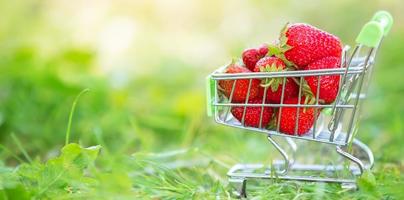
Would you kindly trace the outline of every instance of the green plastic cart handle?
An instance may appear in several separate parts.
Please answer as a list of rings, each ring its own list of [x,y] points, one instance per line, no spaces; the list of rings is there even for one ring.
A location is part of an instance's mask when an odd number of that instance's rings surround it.
[[[389,12],[385,11],[379,11],[377,12],[376,12],[371,21],[365,24],[356,39],[356,42],[363,45],[371,47],[376,47],[380,42],[382,38],[388,34],[392,26],[393,22],[393,18]]]
[[[386,36],[389,32],[393,24],[393,18],[391,14],[389,12],[385,11],[379,11],[373,16],[372,21],[380,22],[379,23],[381,24],[384,31],[384,36]]]
[[[207,116],[211,117],[213,113],[213,108],[212,104],[213,100],[215,83],[213,79],[212,80],[210,75],[209,74],[206,78],[206,87],[205,85],[206,90],[206,94]]]

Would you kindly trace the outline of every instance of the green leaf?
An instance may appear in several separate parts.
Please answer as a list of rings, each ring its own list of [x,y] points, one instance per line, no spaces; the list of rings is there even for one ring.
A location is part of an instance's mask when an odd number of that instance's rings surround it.
[[[61,156],[55,160],[59,159],[63,160],[63,165],[66,167],[72,166],[72,165],[76,166],[81,169],[83,169],[93,164],[93,163],[97,157],[101,147],[100,145],[84,148],[74,142],[63,147],[61,153],[62,151]]]
[[[94,146],[86,148],[74,143],[70,143],[62,148],[60,156],[49,160],[44,165],[38,161],[21,165],[18,169],[17,174],[22,182],[35,196],[35,198],[54,197],[64,194],[81,191],[80,190],[96,183],[92,178],[86,177],[84,169],[88,168],[94,165],[94,162],[98,155],[101,146]]]
[[[282,52],[280,48],[278,46],[274,45],[270,44],[272,45],[268,45],[268,52],[269,56],[281,54]]]
[[[380,197],[380,195],[377,189],[376,179],[372,173],[368,170],[367,170],[360,176],[362,177],[358,178],[357,183],[359,187],[360,190],[369,194],[375,197]]]
[[[20,184],[10,188],[5,188],[0,190],[0,200],[30,200],[31,198],[31,196],[24,186]]]
[[[281,78],[274,78],[274,80],[272,84],[271,83],[271,88],[272,92],[276,92],[281,84],[283,79]]]
[[[288,61],[283,53],[281,54],[277,54],[276,56],[282,60],[286,65],[288,67],[295,67],[295,64],[294,63],[289,61],[289,59]]]
[[[272,92],[276,92],[278,88],[278,84],[271,84],[270,87],[271,85],[271,90]]]

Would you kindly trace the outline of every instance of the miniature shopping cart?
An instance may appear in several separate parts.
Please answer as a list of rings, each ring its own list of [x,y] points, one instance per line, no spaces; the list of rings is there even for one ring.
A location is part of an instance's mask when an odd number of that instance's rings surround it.
[[[356,188],[356,178],[362,175],[364,171],[372,168],[374,161],[372,152],[366,145],[355,138],[358,128],[360,110],[362,101],[366,98],[367,89],[372,72],[376,54],[384,37],[388,34],[393,22],[392,16],[388,12],[380,11],[374,15],[373,19],[364,26],[356,39],[356,47],[344,46],[341,58],[341,68],[300,71],[267,72],[249,73],[238,73],[229,74],[224,73],[226,66],[218,69],[207,77],[207,93],[208,115],[213,117],[217,123],[254,132],[265,134],[268,140],[279,152],[283,159],[273,161],[269,167],[262,164],[237,164],[228,171],[229,182],[237,186],[236,194],[240,197],[246,197],[246,186],[248,180],[259,179],[274,179],[336,183],[340,183],[343,188]],[[279,114],[286,105],[290,107],[305,107],[322,108],[321,113],[308,133],[301,136],[297,134],[291,135],[285,134],[279,131],[279,121],[274,129],[257,128],[245,126],[233,117],[230,111],[233,106],[246,107],[260,106],[262,110],[266,107],[272,107],[277,109]],[[283,104],[284,90],[286,79],[293,77],[300,80],[307,76],[313,76],[318,78],[318,84],[321,78],[329,75],[340,76],[339,90],[336,99],[332,104],[326,105],[319,103],[319,97],[317,92],[315,104],[304,104],[300,102],[296,104]],[[283,78],[282,91],[282,98],[279,104],[266,103],[258,104],[249,104],[248,99],[243,103],[233,103],[228,100],[232,98],[233,91],[228,99],[220,90],[218,82],[222,80],[233,80],[233,90],[237,81],[241,79],[250,81],[249,88],[253,79],[265,79],[267,78]],[[308,140],[318,144],[322,143],[330,147],[335,147],[338,156],[342,164],[317,164],[297,163],[294,156],[297,151],[297,140]],[[273,138],[283,139],[289,148],[283,148],[279,141]],[[340,177],[340,171],[348,171],[348,176]],[[302,94],[302,84],[300,84],[299,99]],[[298,116],[296,116],[296,126],[298,126]]]

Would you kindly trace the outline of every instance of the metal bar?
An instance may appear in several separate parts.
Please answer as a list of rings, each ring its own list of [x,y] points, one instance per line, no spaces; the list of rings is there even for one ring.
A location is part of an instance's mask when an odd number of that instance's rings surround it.
[[[290,159],[289,160],[290,163],[289,164],[291,167],[294,164],[296,155],[297,148],[298,148],[296,143],[294,142],[292,138],[288,137],[285,137],[285,139],[287,143],[292,151],[292,158]]]
[[[283,101],[284,103],[284,95],[286,82],[286,78],[284,76],[282,85],[281,100],[279,106],[278,116],[277,120],[277,124],[276,128],[277,132],[279,132],[280,126],[281,117],[282,111],[282,107],[284,106]]]
[[[367,76],[367,80],[365,82],[364,94],[367,94],[368,93],[368,89],[370,81],[373,75],[373,68],[375,67],[373,67],[375,60],[375,58],[382,42],[384,38],[385,37],[383,37],[373,52],[373,56],[371,56],[370,60],[371,64],[369,64]]]
[[[261,104],[254,104],[236,103],[214,103],[211,105],[218,106],[240,106],[257,107],[261,106],[268,107],[301,107],[305,108],[309,107],[322,108],[332,108],[333,105],[321,104],[317,105],[303,104],[297,105],[299,104],[273,104],[269,103]],[[342,108],[351,109],[355,107],[352,105],[344,105],[343,104],[335,106],[338,108]]]
[[[266,167],[262,164],[236,164],[228,171],[227,175],[232,178],[246,179],[251,178],[269,179],[274,178],[278,178],[279,175],[275,176],[270,172],[272,172],[271,168],[273,167],[277,169],[282,165],[284,165],[284,162],[280,160],[276,160],[271,167]],[[290,166],[289,171],[292,172],[330,172],[334,172],[341,171],[346,169],[346,167],[342,165],[333,165],[311,164],[300,164],[298,163]],[[287,176],[291,178],[290,180],[302,180],[293,178],[300,177],[304,177],[308,181],[318,181],[317,178],[329,180],[331,179],[340,181],[347,180],[355,180],[353,179],[346,179],[326,177],[317,177],[311,176]],[[348,168],[352,175],[357,176],[361,175],[361,170],[359,166],[350,165]],[[345,157],[347,155],[352,158],[351,155],[349,154],[345,154],[345,152],[341,150]],[[355,156],[353,158],[355,161]]]
[[[300,108],[297,108],[296,116],[295,120],[295,124],[294,135],[297,136],[298,134],[299,118],[300,112]],[[303,82],[303,78],[300,78],[299,82],[299,86],[298,101],[298,105],[301,105],[302,89]]]
[[[350,84],[346,94],[344,98],[344,103],[348,102],[349,100],[350,95],[353,91],[355,89],[358,77],[359,77],[365,68],[366,63],[364,62],[368,62],[369,58],[369,54],[368,54],[363,63],[364,63],[363,66],[364,66],[360,72],[360,73],[353,75],[350,80]],[[351,57],[349,65],[351,65],[351,63],[353,59],[352,57],[354,56],[358,58],[359,58],[362,47],[361,45],[358,45],[358,49],[356,55],[355,54]]]
[[[327,139],[318,138],[320,137],[318,135],[316,139],[312,139],[312,137],[308,135],[297,136],[284,134],[277,131],[270,130],[266,129],[262,129],[251,127],[245,127],[235,124],[225,122],[219,119],[220,120],[216,120],[217,123],[220,124],[231,127],[239,128],[242,129],[247,130],[258,133],[268,135],[268,134],[274,136],[287,137],[296,139],[300,139],[305,140],[318,142],[328,144],[339,145],[343,146],[346,145],[345,141],[341,140],[334,140],[334,142],[330,142],[327,136]],[[320,136],[322,134],[321,132]]]
[[[338,94],[334,103],[332,104],[334,105],[332,111],[332,117],[328,125],[328,128],[332,133],[330,140],[331,142],[334,138],[334,136],[337,125],[340,119],[338,115],[339,115],[340,110],[337,110],[335,106],[339,101],[340,103],[340,99],[343,89],[344,91],[348,73],[349,67],[350,69],[350,64],[352,61],[353,56],[355,55],[358,49],[358,47],[357,45],[353,51],[352,55],[349,60],[349,62],[347,62],[347,51],[344,51],[344,55],[342,60],[345,62],[341,63],[341,66],[345,68],[345,72],[342,78],[340,78],[340,80]]]
[[[239,177],[261,179],[271,179],[290,180],[300,181],[315,182],[338,183],[356,183],[356,179],[350,179],[330,178],[326,178],[307,176],[275,176],[262,174],[254,173],[237,173],[230,176],[233,177]]]
[[[321,78],[320,76],[317,76],[317,81],[316,96],[315,105],[319,105],[320,88],[320,84]],[[313,139],[315,139],[316,135],[315,136],[316,130],[317,120],[318,110],[319,109],[315,108],[314,116],[313,133]]]
[[[292,71],[270,72],[265,72],[243,73],[228,73],[212,74],[212,79],[217,80],[227,80],[253,78],[261,79],[264,78],[272,78],[295,77],[303,77],[307,76],[326,75],[342,75],[345,73],[345,69],[339,68],[334,68],[330,69],[324,69],[312,70]],[[351,67],[349,71],[346,73],[351,74],[359,74],[363,67]]]
[[[368,169],[372,169],[374,165],[374,157],[372,152],[370,148],[359,140],[358,139],[354,139],[353,142],[353,144],[357,146],[364,152],[365,152],[369,160],[369,165],[368,163],[367,168],[365,164],[365,168]]]
[[[247,198],[246,188],[247,184],[247,179],[246,179],[243,177],[233,177],[229,178],[229,183],[238,184],[236,194],[238,198]]]
[[[351,137],[354,120],[356,115],[359,103],[360,98],[356,98],[355,101],[354,105],[354,109],[352,111],[351,119],[349,123],[347,134],[346,143],[348,143]],[[357,92],[359,95],[362,89],[363,82],[366,71],[366,68],[363,68],[363,70],[361,74],[360,75],[360,79],[359,81],[358,92]],[[371,48],[368,54],[367,58],[365,62],[365,66],[369,65],[368,64],[369,59],[374,49],[375,48]]]
[[[338,165],[310,164],[304,164],[296,163],[289,168],[290,171],[302,171],[311,172],[315,171],[322,172],[333,172],[345,170],[347,168],[343,165]],[[237,176],[237,174],[245,172],[251,172],[254,170],[260,169],[267,168],[267,170],[264,170],[269,172],[271,171],[269,167],[266,167],[262,164],[237,164],[230,168],[230,169],[227,174],[229,176]],[[351,165],[350,167],[349,165],[349,170],[355,175],[359,175],[360,171],[358,167],[353,165]],[[275,160],[273,166],[277,167],[284,164],[283,161],[279,160]],[[271,174],[266,172],[266,175]],[[240,172],[237,171],[242,171]]]
[[[215,86],[214,91],[214,101],[212,105],[214,108],[214,116],[217,117],[218,115],[218,107],[213,105],[213,104],[218,102],[218,92],[219,92],[217,88],[218,88],[218,81],[216,80],[214,80],[216,88]]]
[[[247,108],[247,105],[249,100],[250,92],[252,81],[252,79],[249,79],[249,83],[248,87],[247,94],[244,107],[243,112],[242,119],[241,123],[244,125],[245,120],[245,116]]]
[[[272,143],[273,146],[277,149],[284,159],[285,163],[284,164],[284,168],[285,166],[284,170],[283,170],[279,172],[276,173],[279,175],[283,175],[287,173],[289,169],[290,164],[289,166],[290,161],[288,156],[286,152],[277,142],[272,139],[270,135],[267,136],[268,141]]]
[[[354,49],[350,58],[348,62],[347,64],[346,62],[346,66],[344,74],[344,80],[342,84],[343,85],[345,85],[347,80],[347,78],[346,78],[349,71],[352,67],[351,68],[351,64],[354,59],[354,57],[358,58],[360,48],[360,45],[357,45]],[[358,60],[360,59],[356,59]]]
[[[234,80],[232,87],[232,88],[229,99],[230,104],[231,104],[234,93],[235,87],[237,80]],[[230,105],[230,106],[226,111],[225,118],[223,119],[227,120],[228,118],[229,113],[232,107],[230,107],[233,105]],[[215,105],[215,104],[216,103],[212,104]]]
[[[361,60],[357,57],[359,57],[360,53],[360,45],[357,45],[354,49],[352,54],[347,64],[346,63],[345,73],[343,77],[342,85],[340,82],[340,87],[339,89],[337,98],[333,105],[332,116],[332,117],[328,125],[328,128],[331,132],[330,141],[334,141],[335,131],[337,130],[338,124],[341,119],[344,110],[340,109],[337,109],[336,103],[340,103],[344,104],[348,102],[347,95],[344,97],[343,102],[340,102],[341,95],[344,90],[346,89],[347,85],[347,79],[348,71],[351,67],[351,64],[355,57],[356,59],[354,60]],[[349,88],[347,93],[351,93],[352,91],[348,91],[350,90]]]
[[[340,146],[337,146],[336,149],[337,152],[341,155],[355,163],[359,168],[360,172],[360,175],[363,174],[364,169],[365,167],[361,160],[355,157],[347,152],[343,150],[342,149]]]
[[[264,87],[264,92],[263,96],[262,103],[263,104],[261,107],[260,119],[259,124],[259,128],[262,128],[262,124],[264,109],[265,107],[263,106],[265,104],[267,92],[268,87]]]

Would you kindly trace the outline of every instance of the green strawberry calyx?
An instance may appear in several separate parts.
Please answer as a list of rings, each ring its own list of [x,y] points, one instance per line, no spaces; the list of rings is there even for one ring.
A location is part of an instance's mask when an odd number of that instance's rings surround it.
[[[296,78],[292,78],[292,79],[296,84],[300,86],[301,83],[301,86],[302,92],[301,96],[304,97],[304,102],[301,102],[305,105],[314,105],[316,102],[316,98],[307,82],[306,81],[305,79],[301,79],[297,80]],[[307,107],[304,107],[303,110],[303,112],[306,112]],[[320,99],[319,101],[321,102],[322,100]],[[302,82],[298,81],[301,80],[302,80]]]
[[[263,80],[261,84],[262,87],[270,87],[272,92],[276,92],[283,81],[283,78],[267,78]],[[261,66],[260,69],[261,72],[279,72],[284,71],[286,70],[282,67],[284,66],[279,66],[274,63],[273,64],[264,66]]]
[[[270,130],[275,130],[277,125],[277,117],[275,117],[279,115],[278,114],[274,114],[273,116],[272,114],[272,117],[269,123],[266,128]]]
[[[243,62],[238,58],[233,57],[230,62],[225,68],[226,69],[230,68],[231,67],[237,65],[235,66],[245,67]]]
[[[289,22],[285,24],[285,25],[281,30],[278,44],[269,44],[268,47],[268,54],[271,56],[275,56],[279,58],[289,67],[295,67],[295,64],[287,59],[286,58],[284,54],[286,52],[293,48],[293,47],[287,44],[288,39],[286,35],[288,28]]]

